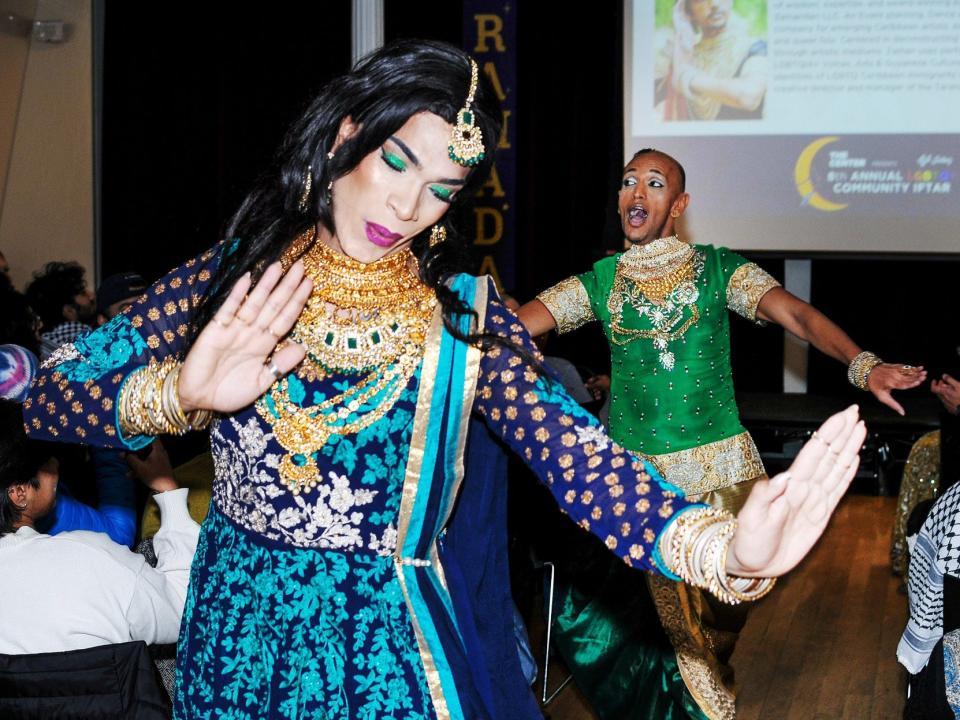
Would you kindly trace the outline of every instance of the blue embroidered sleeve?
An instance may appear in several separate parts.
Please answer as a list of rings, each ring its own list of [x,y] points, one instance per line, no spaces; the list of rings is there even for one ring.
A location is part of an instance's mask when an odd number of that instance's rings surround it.
[[[116,417],[116,401],[125,380],[131,372],[149,363],[151,358],[159,359],[180,353],[183,349],[193,314],[210,285],[221,255],[222,243],[170,272],[153,285],[128,309],[99,328],[58,349],[42,365],[34,385],[23,406],[25,426],[31,436],[46,440],[76,442],[98,446],[137,449],[153,441],[147,437],[123,438]]]
[[[655,551],[658,539],[665,526],[679,513],[691,507],[680,489],[665,482],[654,468],[611,441],[597,419],[580,407],[558,383],[549,383],[527,366],[521,357],[505,348],[494,348],[485,352],[481,362],[475,407],[490,428],[514,450],[550,489],[563,511],[584,528],[592,532],[629,565],[673,576]],[[529,335],[514,314],[495,299],[488,304],[485,328],[537,353]]]

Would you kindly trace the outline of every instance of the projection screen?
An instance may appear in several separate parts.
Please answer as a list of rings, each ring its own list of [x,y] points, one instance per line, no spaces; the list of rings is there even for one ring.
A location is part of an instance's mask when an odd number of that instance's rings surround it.
[[[960,149],[960,1],[940,0],[625,0],[625,152],[628,159],[637,148],[654,147],[676,156],[685,166],[691,201],[683,229],[689,240],[747,250],[941,253],[960,253],[960,207],[954,181]]]

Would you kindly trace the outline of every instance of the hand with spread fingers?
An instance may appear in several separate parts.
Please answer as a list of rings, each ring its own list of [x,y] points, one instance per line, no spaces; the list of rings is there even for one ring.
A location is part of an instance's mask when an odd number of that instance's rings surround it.
[[[864,422],[859,420],[857,405],[830,417],[804,446],[789,469],[771,479],[758,482],[738,516],[738,528],[731,544],[726,567],[730,574],[748,577],[770,577],[782,575],[797,565],[809,551],[824,531],[834,509],[844,494],[859,465],[859,451],[866,437]]]
[[[284,274],[280,261],[270,265],[252,290],[249,273],[240,279],[208,325],[201,332],[185,359],[179,378],[179,395],[184,412],[200,409],[222,412],[232,412],[248,405],[304,359],[305,350],[298,344],[289,342],[277,347],[292,328],[310,295],[313,283],[304,274],[303,263],[298,261]]]
[[[926,380],[928,372],[921,366],[916,366],[883,362],[873,367],[867,378],[867,388],[880,402],[889,407],[902,416],[906,413],[903,408],[892,396],[892,391],[910,389],[918,386]]]

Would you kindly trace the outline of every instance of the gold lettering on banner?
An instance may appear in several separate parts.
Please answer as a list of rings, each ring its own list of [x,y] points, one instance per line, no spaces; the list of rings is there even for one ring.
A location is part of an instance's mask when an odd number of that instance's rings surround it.
[[[490,275],[494,282],[499,292],[502,294],[504,290],[499,275],[494,258],[490,255],[484,256],[480,266],[478,274],[481,276],[486,275]]]
[[[483,66],[483,70],[490,80],[498,99],[502,102],[506,99],[506,94],[502,87],[496,67],[493,61],[487,61]]]
[[[474,207],[476,230],[475,245],[494,245],[499,242],[502,237],[504,228],[503,216],[498,209],[489,207]],[[492,220],[492,231],[488,233],[489,225],[487,219]]]
[[[473,16],[477,23],[477,43],[473,52],[480,53],[491,51],[488,45],[488,40],[492,40],[494,48],[498,52],[505,52],[505,47],[502,36],[503,26],[503,21],[500,16],[493,14],[477,14]]]
[[[502,112],[502,129],[497,148],[502,149],[509,149],[511,146],[508,140],[508,125],[509,119],[513,111],[504,109]]]
[[[491,167],[491,172],[487,180],[481,188],[477,195],[479,197],[483,197],[488,189],[491,191],[490,196],[498,198],[506,196],[495,165]]]

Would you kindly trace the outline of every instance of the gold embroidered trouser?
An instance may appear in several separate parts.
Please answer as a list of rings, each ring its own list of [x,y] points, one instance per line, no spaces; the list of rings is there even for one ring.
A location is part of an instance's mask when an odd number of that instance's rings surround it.
[[[735,718],[735,692],[733,668],[729,664],[738,636],[745,623],[749,604],[728,605],[719,601],[709,593],[659,575],[647,573],[647,583],[663,626],[675,651],[679,669],[687,688],[705,714],[712,720],[730,720]],[[688,498],[736,514],[744,503],[753,485],[759,478]]]

